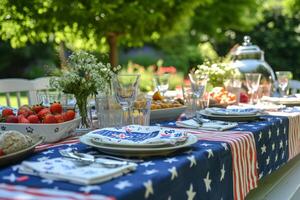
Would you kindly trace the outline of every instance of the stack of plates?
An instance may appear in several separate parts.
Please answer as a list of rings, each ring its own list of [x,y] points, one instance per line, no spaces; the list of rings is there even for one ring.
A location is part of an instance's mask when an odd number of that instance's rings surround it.
[[[300,99],[299,95],[295,95],[295,97],[266,97],[264,96],[261,100],[265,102],[270,102],[276,104],[280,104],[288,106],[299,106],[300,104]]]
[[[210,119],[213,119],[225,121],[250,121],[258,119],[261,115],[261,111],[257,109],[251,108],[208,108],[206,109],[198,112],[200,114]]]
[[[197,138],[193,135],[189,134],[182,130],[177,130],[168,128],[164,128],[156,126],[148,126],[132,125],[127,127],[119,128],[110,128],[98,129],[80,137],[80,141],[83,143],[96,148],[101,151],[109,154],[125,156],[136,156],[140,157],[160,155],[166,155],[171,153],[179,149],[187,147],[197,142]]]

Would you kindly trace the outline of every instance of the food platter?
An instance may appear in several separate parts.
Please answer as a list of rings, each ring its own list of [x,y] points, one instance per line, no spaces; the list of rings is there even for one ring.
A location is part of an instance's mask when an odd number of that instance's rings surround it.
[[[168,121],[177,120],[180,116],[186,109],[186,106],[182,106],[180,107],[169,108],[161,109],[151,110],[150,119],[151,122],[154,123],[160,121]]]
[[[16,152],[1,156],[0,157],[0,167],[6,166],[10,164],[15,163],[22,160],[33,153],[36,146],[42,143],[43,143],[44,139],[43,137],[37,137],[32,139],[34,140],[32,145],[26,148]]]
[[[84,135],[80,137],[80,142],[81,142],[87,145],[95,148],[102,152],[109,154],[120,156],[129,157],[145,157],[152,156],[167,155],[176,151],[180,149],[189,147],[195,143],[197,142],[197,137],[193,135],[189,135],[188,139],[183,143],[177,145],[164,147],[152,148],[148,147],[150,148],[144,147],[145,148],[139,147],[135,148],[123,147],[118,147],[110,145],[104,145],[93,142],[92,138],[87,135]]]

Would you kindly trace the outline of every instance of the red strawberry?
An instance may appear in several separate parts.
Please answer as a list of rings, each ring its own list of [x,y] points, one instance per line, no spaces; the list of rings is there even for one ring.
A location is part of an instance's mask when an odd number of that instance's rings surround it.
[[[69,110],[64,113],[63,114],[64,121],[69,121],[74,119],[75,118],[75,114],[74,110]]]
[[[50,109],[48,108],[43,108],[38,114],[39,119],[41,120],[45,119],[44,118],[47,114],[51,114]]]
[[[0,156],[1,156],[5,155],[4,151],[2,151],[4,150],[0,148]]]
[[[61,123],[64,122],[64,118],[63,118],[62,114],[59,114],[55,115],[55,116],[57,123]]]
[[[44,107],[42,104],[35,104],[37,105],[33,105],[31,109],[36,113],[36,114],[40,112]]]
[[[9,115],[8,117],[7,115],[6,122],[7,123],[18,123],[18,117],[14,115]]]
[[[30,122],[27,118],[22,115],[19,117],[18,118],[18,123],[28,123],[29,125]]]
[[[57,121],[54,115],[50,114],[47,114],[44,118],[43,123],[52,124],[53,123],[57,123]]]
[[[9,108],[6,108],[2,110],[2,117],[7,117],[11,115],[14,115],[13,110]]]
[[[55,102],[51,104],[50,109],[50,110],[52,114],[61,114],[63,110],[62,106],[59,102]]]
[[[30,123],[40,123],[39,117],[36,115],[31,115],[28,117],[26,118],[28,119]]]
[[[24,115],[26,117],[32,114],[33,114],[33,112],[30,108],[26,106],[21,106],[23,107],[20,107],[18,111],[18,115]]]
[[[244,93],[240,93],[240,102],[243,103],[248,103],[249,99],[248,95]]]

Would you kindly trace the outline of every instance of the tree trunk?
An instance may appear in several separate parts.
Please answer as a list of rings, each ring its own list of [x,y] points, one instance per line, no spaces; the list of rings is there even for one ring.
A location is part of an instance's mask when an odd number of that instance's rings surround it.
[[[65,56],[65,49],[64,42],[60,42],[59,47],[59,55],[61,67],[61,69],[63,69],[67,68],[67,58]]]
[[[118,54],[117,41],[117,37],[118,37],[116,33],[109,33],[107,36],[107,40],[110,48],[109,57],[111,65],[114,67],[118,65]]]

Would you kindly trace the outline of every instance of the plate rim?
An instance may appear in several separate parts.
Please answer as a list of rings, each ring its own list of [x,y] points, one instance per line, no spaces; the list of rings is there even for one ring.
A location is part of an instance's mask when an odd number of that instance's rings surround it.
[[[175,150],[193,145],[194,144],[198,141],[198,139],[195,135],[191,134],[187,134],[189,135],[189,138],[182,144],[178,144],[180,145],[166,147],[156,148],[143,148],[139,147],[135,148],[116,147],[104,146],[93,144],[88,136],[86,135],[81,136],[79,139],[80,142],[89,146],[95,147],[96,148],[115,151],[126,152],[133,152],[140,151],[136,153],[138,154],[141,153],[146,153],[166,151]],[[85,141],[88,140],[87,142]]]

